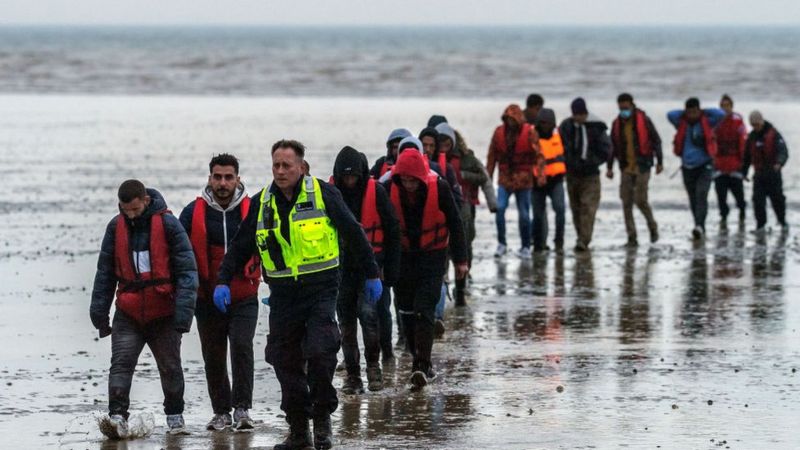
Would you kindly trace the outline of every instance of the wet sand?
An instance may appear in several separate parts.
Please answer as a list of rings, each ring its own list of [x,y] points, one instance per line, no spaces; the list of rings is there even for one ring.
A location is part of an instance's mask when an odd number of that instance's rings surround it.
[[[615,181],[603,180],[603,196],[591,255],[577,256],[570,249],[524,262],[511,255],[498,262],[491,257],[495,243],[493,216],[480,209],[469,308],[457,311],[448,303],[446,336],[434,346],[434,363],[442,375],[423,393],[409,393],[404,385],[411,363],[406,355],[386,375],[389,387],[382,392],[343,398],[333,421],[338,448],[741,448],[798,448],[800,441],[795,428],[799,418],[800,309],[794,300],[800,292],[800,246],[794,229],[784,235],[775,229],[761,241],[748,232],[753,227],[752,210],[743,229],[734,221],[721,231],[712,189],[706,243],[697,246],[688,239],[691,222],[680,178],[667,178],[680,164],[665,145],[666,172],[651,183],[651,198],[663,240],[628,252]],[[123,443],[105,442],[94,425],[93,415],[105,412],[110,340],[97,340],[87,314],[97,252],[105,225],[115,212],[115,189],[124,178],[136,177],[161,190],[175,214],[196,196],[204,182],[211,153],[229,150],[242,158],[242,176],[253,193],[269,180],[268,146],[280,137],[297,137],[309,145],[312,174],[328,177],[336,150],[349,143],[373,159],[383,153],[382,141],[392,127],[407,126],[418,132],[431,113],[444,113],[482,158],[505,101],[80,97],[4,97],[0,105],[0,164],[5,170],[5,196],[0,202],[0,288],[2,355],[0,366],[0,428],[4,448],[127,449],[175,448],[194,449],[272,448],[287,428],[278,407],[280,391],[272,369],[263,359],[268,309],[262,307],[256,342],[256,378],[253,417],[262,421],[254,434],[210,433],[202,430],[210,414],[196,329],[184,337],[188,437],[165,437],[157,369],[145,350],[134,379],[131,411],[154,413],[156,428],[150,437]],[[800,114],[800,104],[757,105],[785,136],[791,152],[800,146],[800,127],[790,120]],[[789,222],[797,227],[797,170],[789,167],[785,175]],[[666,143],[673,135],[663,115],[672,104],[639,102],[652,116]],[[613,106],[588,99],[590,110],[609,120]],[[518,247],[513,203],[508,215],[510,248]],[[561,120],[569,101],[552,101]],[[567,248],[575,239],[567,213]],[[646,233],[643,219],[636,213],[641,237]],[[736,108],[746,112],[754,106],[743,103]]]

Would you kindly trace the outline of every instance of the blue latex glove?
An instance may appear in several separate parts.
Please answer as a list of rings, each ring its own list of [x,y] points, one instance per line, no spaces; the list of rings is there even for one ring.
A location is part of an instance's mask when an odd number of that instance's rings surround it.
[[[224,313],[228,312],[226,306],[231,304],[231,295],[229,286],[225,285],[217,285],[214,292],[213,299],[214,304],[218,310]]]
[[[367,279],[365,283],[365,290],[366,298],[367,302],[371,305],[375,305],[381,297],[383,288],[381,280],[378,278],[373,279]]]

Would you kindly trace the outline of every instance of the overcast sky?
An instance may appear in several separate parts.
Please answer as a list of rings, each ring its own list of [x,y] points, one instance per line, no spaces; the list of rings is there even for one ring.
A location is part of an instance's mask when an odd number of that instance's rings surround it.
[[[800,0],[735,0],[725,1],[703,0],[574,0],[570,1],[518,0],[412,0],[408,1],[370,0],[341,0],[319,1],[297,0],[0,0],[0,24],[126,24],[167,25],[171,24],[264,25],[430,25],[440,24],[457,25],[669,25],[764,25],[769,24],[800,25]]]

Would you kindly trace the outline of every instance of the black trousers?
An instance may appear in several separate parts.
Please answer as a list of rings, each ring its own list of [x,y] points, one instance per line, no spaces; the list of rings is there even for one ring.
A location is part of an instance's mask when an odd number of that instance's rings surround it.
[[[763,173],[756,173],[753,178],[753,204],[755,216],[758,228],[765,226],[767,222],[766,202],[768,197],[769,199],[779,224],[785,224],[786,199],[783,193],[781,172],[767,172]]]
[[[227,313],[223,314],[209,301],[198,300],[196,307],[196,316],[205,370],[208,391],[214,413],[219,414],[229,413],[234,408],[251,409],[252,403],[254,368],[254,358],[253,345],[259,309],[257,297],[252,297],[232,304],[228,309]],[[227,363],[229,343],[232,374],[232,386],[228,374]]]
[[[729,190],[735,199],[737,208],[741,211],[746,211],[746,204],[744,192],[743,178],[729,175],[719,175],[714,179],[715,189],[717,196],[720,214],[722,218],[726,218],[730,211],[727,201],[727,196]]]
[[[712,172],[709,166],[703,166],[690,169],[682,168],[684,185],[688,195],[695,226],[699,227],[705,230],[705,224],[708,208],[708,195],[712,178]]]
[[[395,299],[403,325],[403,331],[409,353],[413,356],[413,371],[429,372],[431,368],[431,356],[436,305],[440,297],[442,286],[442,276],[417,279],[401,279],[394,287]]]
[[[306,284],[302,282],[270,285],[270,298],[269,331],[265,353],[266,361],[273,366],[282,391],[281,409],[285,412],[287,421],[307,419],[316,415],[330,414],[338,408],[337,392],[332,383],[337,361],[337,355],[341,342],[340,332],[336,319],[336,301],[339,283],[324,283]]]
[[[139,357],[145,345],[149,346],[158,367],[164,398],[164,414],[182,414],[184,407],[184,379],[180,355],[181,333],[175,330],[172,316],[141,325],[121,311],[117,310],[112,321],[112,351],[108,390],[109,394],[109,414],[119,414],[127,419],[130,402],[130,392],[133,376]]]
[[[377,305],[370,305],[366,300],[365,289],[365,279],[361,277],[355,277],[344,275],[341,283],[337,300],[337,313],[339,320],[342,337],[342,347],[346,369],[349,376],[360,376],[360,354],[358,342],[358,325],[361,325],[364,348],[365,359],[367,367],[374,367],[379,365],[380,350]],[[388,330],[391,332],[391,323]]]

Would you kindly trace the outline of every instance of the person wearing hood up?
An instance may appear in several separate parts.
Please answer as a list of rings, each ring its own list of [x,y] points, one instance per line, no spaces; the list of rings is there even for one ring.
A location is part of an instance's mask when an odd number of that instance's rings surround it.
[[[108,384],[109,412],[99,423],[101,432],[112,440],[128,438],[128,424],[131,384],[137,363],[144,346],[148,346],[157,364],[165,399],[163,405],[170,434],[185,434],[184,412],[184,379],[180,353],[182,335],[190,330],[195,307],[198,284],[197,270],[191,244],[180,222],[169,211],[163,196],[154,189],[148,189],[138,180],[126,180],[118,189],[119,213],[107,225],[99,254],[90,307],[90,318],[101,339],[111,334],[111,365]],[[109,325],[109,311],[116,296],[116,309],[113,320]]]
[[[655,161],[655,175],[663,172],[663,159],[661,139],[652,122],[645,112],[637,107],[631,95],[627,93],[621,93],[617,99],[619,111],[618,117],[613,121],[611,129],[612,152],[607,163],[606,178],[613,179],[613,163],[615,158],[619,163],[620,171],[620,196],[623,208],[627,235],[627,247],[638,246],[637,232],[633,214],[633,205],[637,207],[645,217],[649,231],[651,244],[657,242],[659,238],[657,223],[648,200],[649,182],[652,168]]]
[[[431,362],[436,304],[440,297],[441,286],[449,251],[455,266],[456,279],[464,278],[468,272],[467,258],[463,227],[451,190],[446,181],[430,173],[424,156],[418,151],[401,152],[390,179],[385,184],[400,223],[401,239],[401,262],[398,280],[394,287],[395,300],[399,308],[408,351],[414,356],[410,383],[415,389],[423,388],[435,375]]]
[[[458,139],[456,131],[445,121],[435,126],[439,139],[439,151],[446,156],[449,163],[454,169],[464,197],[464,203],[460,209],[466,235],[468,262],[471,268],[472,258],[472,243],[475,238],[475,215],[476,207],[479,203],[479,189],[483,188],[491,212],[497,212],[497,202],[491,181],[484,166],[464,144],[458,145],[462,140]],[[456,281],[454,292],[455,306],[466,306],[466,278]]]
[[[554,239],[554,244],[557,251],[563,250],[563,243],[565,227],[565,202],[563,182],[566,171],[563,142],[556,126],[556,117],[554,111],[548,108],[543,108],[539,113],[535,127],[539,140],[539,148],[533,169],[535,184],[532,192],[533,214],[533,252],[541,252],[547,250],[546,242],[548,231],[546,208],[546,201],[549,196],[555,215],[556,232]]]
[[[501,119],[504,123],[496,128],[492,137],[487,156],[487,168],[490,178],[493,178],[495,166],[499,168],[497,196],[497,208],[496,219],[498,246],[494,256],[498,259],[507,253],[505,214],[511,194],[515,196],[517,205],[520,237],[522,246],[517,255],[524,259],[530,258],[531,223],[530,214],[531,190],[533,186],[533,167],[536,155],[539,151],[537,134],[533,126],[527,123],[519,105],[511,104],[504,110]]]
[[[361,374],[357,326],[361,325],[368,385],[369,391],[380,391],[383,387],[382,371],[379,362],[380,353],[383,352],[383,362],[390,362],[394,359],[391,341],[391,321],[389,287],[396,281],[400,260],[400,238],[398,221],[385,189],[369,175],[366,157],[351,147],[345,146],[338,154],[335,160],[332,181],[342,194],[343,199],[354,216],[358,218],[373,249],[377,263],[382,270],[383,291],[381,299],[383,305],[370,304],[363,288],[365,280],[359,261],[343,253],[341,269],[342,277],[336,308],[342,334],[342,345],[347,375],[341,391],[346,394],[360,394],[364,392]],[[378,309],[382,309],[384,314],[388,313],[388,325],[384,317],[380,324]],[[388,330],[388,338],[379,335]]]
[[[567,187],[573,223],[577,234],[575,251],[586,251],[592,239],[595,218],[601,197],[600,166],[608,160],[611,147],[606,124],[588,111],[585,100],[579,97],[571,103],[572,117],[562,121],[559,130],[564,147]]]
[[[458,207],[461,208],[463,201],[463,192],[456,173],[453,167],[449,164],[446,153],[440,151],[439,142],[439,134],[435,127],[427,127],[421,130],[418,138],[422,146],[422,151],[429,161],[430,168],[447,181],[451,188]]]
[[[752,197],[756,226],[755,234],[759,234],[765,232],[767,220],[766,201],[769,199],[778,222],[785,231],[788,227],[785,216],[786,208],[786,199],[783,192],[781,170],[788,160],[788,150],[785,140],[773,125],[765,119],[759,111],[755,110],[750,113],[749,119],[752,129],[748,136],[746,143],[742,172],[746,180],[750,166],[754,168]]]
[[[382,292],[379,270],[370,244],[362,228],[345,203],[338,189],[317,178],[302,174],[302,163],[306,152],[305,145],[295,140],[282,139],[274,143],[271,150],[273,180],[253,197],[248,214],[233,239],[218,272],[218,284],[213,297],[230,304],[232,280],[254,255],[259,255],[262,265],[262,273],[270,289],[269,331],[265,353],[266,361],[272,365],[281,387],[281,408],[285,413],[290,429],[285,441],[275,446],[276,450],[313,447],[326,450],[333,445],[331,414],[338,408],[338,396],[333,381],[341,339],[336,316],[336,302],[340,280],[340,256],[344,255],[358,262],[366,280],[364,288],[368,293],[368,301],[373,304],[380,299]],[[313,442],[309,428],[309,417],[314,421]]]
[[[717,155],[717,144],[714,129],[726,114],[719,108],[711,108],[701,109],[700,101],[693,97],[686,100],[684,109],[670,111],[667,115],[668,120],[676,127],[676,132],[673,142],[675,155],[681,157],[681,168],[685,188],[689,198],[690,208],[694,221],[692,236],[696,240],[701,240],[705,235],[705,224],[708,207],[708,193],[710,189],[713,174],[712,170],[713,162]]]
[[[399,128],[391,131],[386,142],[386,155],[379,158],[378,159],[370,170],[370,174],[375,180],[380,179],[383,175],[389,171],[394,164],[397,158],[399,150],[399,144],[402,139],[413,135],[410,131],[404,128]]]
[[[243,219],[248,213],[250,200],[239,176],[239,160],[234,156],[223,152],[210,160],[208,181],[200,196],[188,204],[181,213],[180,221],[190,238],[196,259],[200,284],[195,312],[203,357],[208,391],[214,415],[207,425],[207,430],[220,431],[229,426],[239,430],[252,429],[254,424],[248,413],[252,403],[254,371],[253,341],[259,313],[258,292],[261,276],[260,263],[252,257],[242,272],[234,277],[231,287],[231,305],[215,304],[213,298],[217,272],[229,245]],[[229,341],[233,384],[229,379],[227,365]]]

